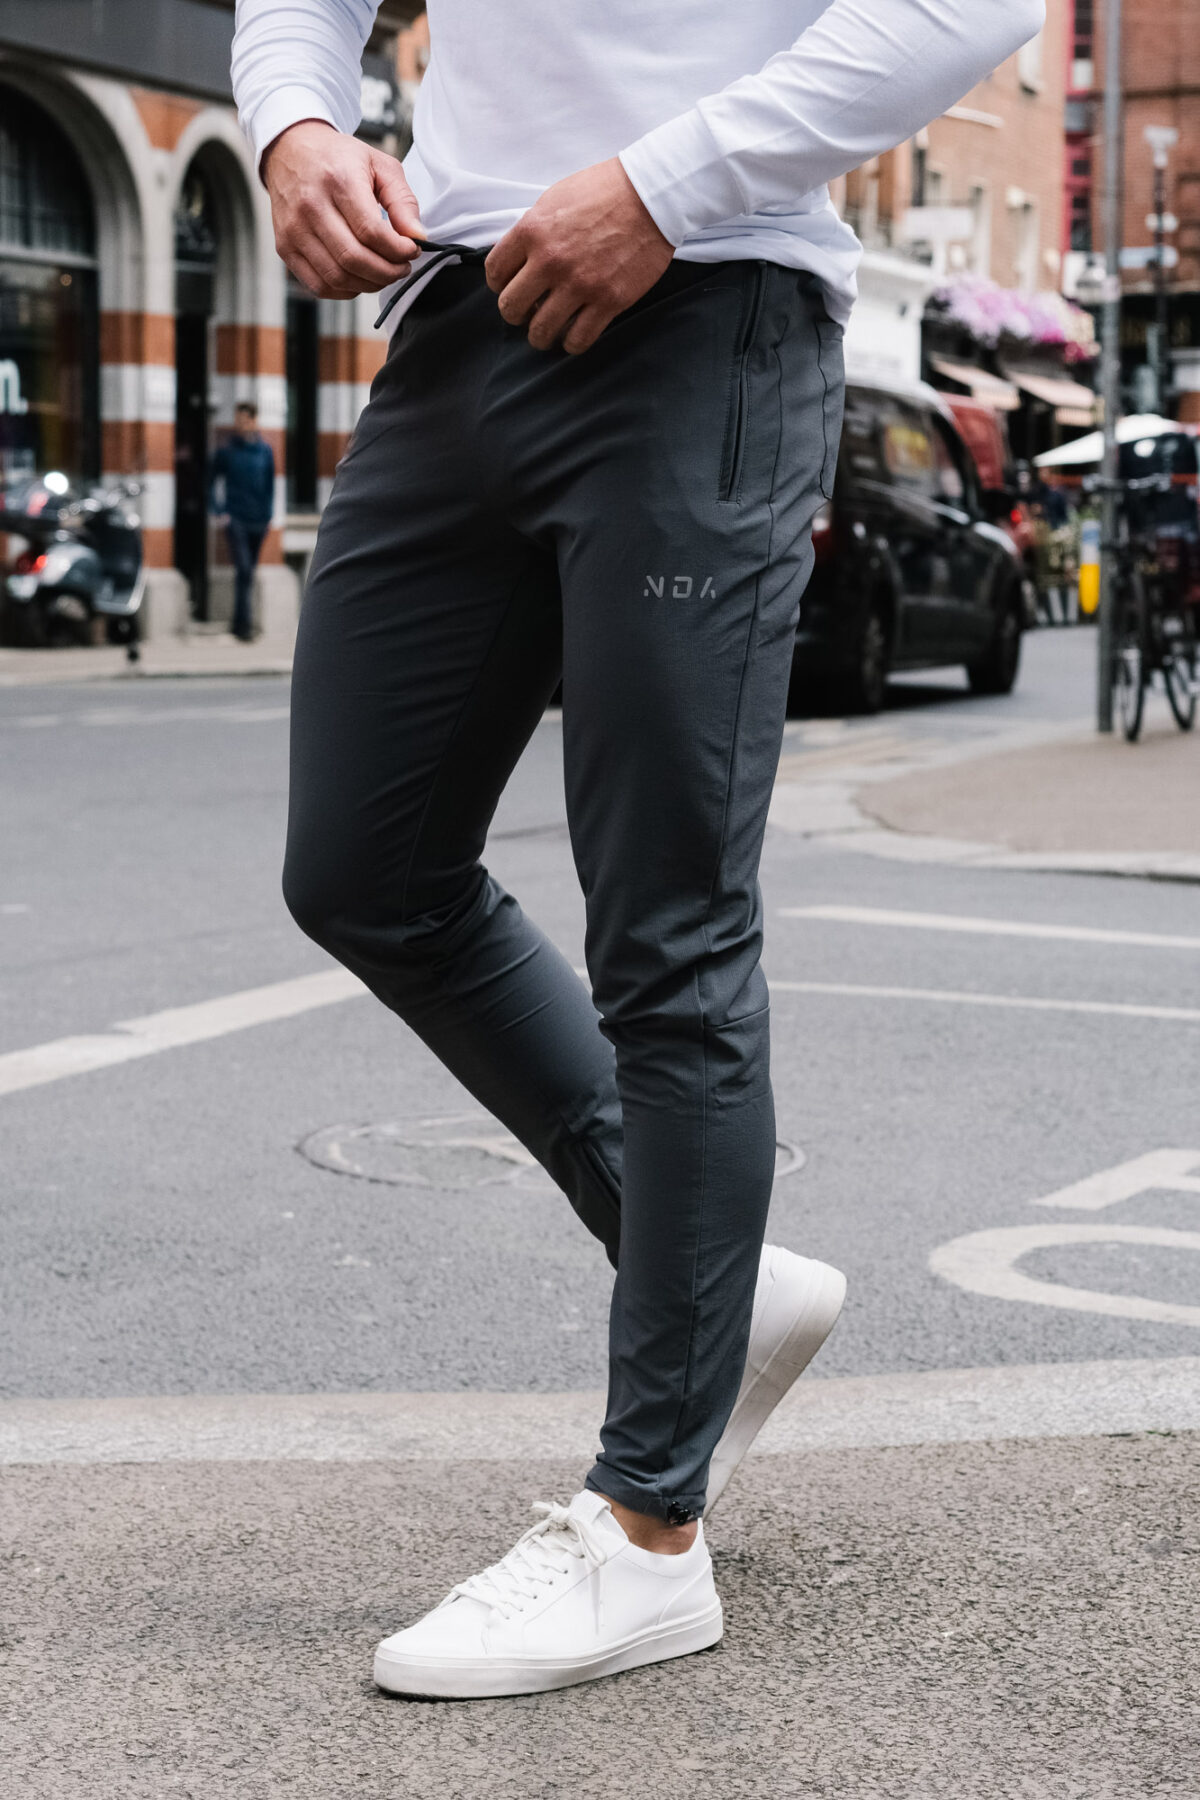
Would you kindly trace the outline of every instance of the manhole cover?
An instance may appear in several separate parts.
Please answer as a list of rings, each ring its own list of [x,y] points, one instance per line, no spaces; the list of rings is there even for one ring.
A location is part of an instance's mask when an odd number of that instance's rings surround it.
[[[297,1147],[301,1155],[320,1168],[380,1184],[456,1190],[515,1188],[524,1191],[554,1191],[554,1184],[529,1152],[488,1113],[477,1109],[444,1115],[416,1116],[391,1122],[331,1125],[310,1134]],[[776,1180],[795,1173],[804,1165],[804,1152],[795,1144],[781,1140],[777,1143]]]

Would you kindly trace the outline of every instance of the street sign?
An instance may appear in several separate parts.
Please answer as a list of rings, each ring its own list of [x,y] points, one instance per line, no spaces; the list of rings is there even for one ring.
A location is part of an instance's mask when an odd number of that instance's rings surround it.
[[[1162,215],[1160,224],[1159,215],[1153,213],[1147,214],[1145,220],[1146,228],[1152,232],[1156,232],[1161,229],[1162,233],[1170,233],[1176,231],[1179,225],[1179,220],[1173,213],[1167,212]]]
[[[1159,248],[1155,245],[1144,246],[1127,246],[1121,249],[1119,257],[1121,268],[1133,270],[1154,268],[1159,263]],[[1173,246],[1165,244],[1162,248],[1162,267],[1173,268],[1178,265],[1178,250]]]

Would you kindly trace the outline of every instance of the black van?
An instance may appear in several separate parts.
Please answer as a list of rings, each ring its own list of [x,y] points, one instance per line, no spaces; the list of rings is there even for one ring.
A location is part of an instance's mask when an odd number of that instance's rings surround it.
[[[816,567],[802,602],[793,666],[793,690],[797,697],[836,690],[839,701],[863,712],[880,709],[890,672],[963,663],[974,692],[1009,693],[1018,677],[1021,633],[1033,623],[1020,558],[1008,534],[988,518],[971,458],[940,395],[924,384],[893,388],[851,380],[847,385],[845,419],[833,500],[820,509],[813,526]]]

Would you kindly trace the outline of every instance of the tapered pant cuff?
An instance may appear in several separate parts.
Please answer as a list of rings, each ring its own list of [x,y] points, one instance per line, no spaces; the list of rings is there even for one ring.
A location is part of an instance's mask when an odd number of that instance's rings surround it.
[[[602,1463],[598,1463],[587,1475],[585,1487],[638,1513],[655,1517],[673,1525],[683,1524],[702,1518],[706,1496],[702,1493],[669,1494],[653,1487],[626,1479]]]

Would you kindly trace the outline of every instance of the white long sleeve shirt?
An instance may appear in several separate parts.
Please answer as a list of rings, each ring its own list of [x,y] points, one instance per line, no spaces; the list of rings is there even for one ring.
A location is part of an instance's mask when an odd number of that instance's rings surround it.
[[[599,0],[428,0],[432,54],[416,105],[413,148],[404,164],[428,237],[481,246],[497,241],[552,182],[617,154],[654,221],[685,260],[763,259],[814,272],[823,284],[831,314],[844,323],[853,301],[859,244],[831,205],[826,183],[907,138],[951,105],[1044,25],[1044,0]],[[377,10],[375,0],[238,0],[232,78],[242,122],[259,156],[285,127],[311,117],[352,132],[360,120],[360,58]]]

